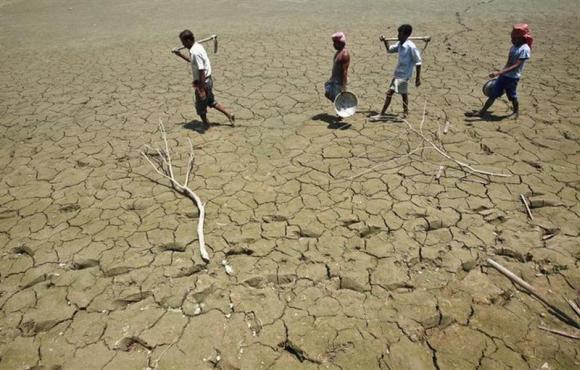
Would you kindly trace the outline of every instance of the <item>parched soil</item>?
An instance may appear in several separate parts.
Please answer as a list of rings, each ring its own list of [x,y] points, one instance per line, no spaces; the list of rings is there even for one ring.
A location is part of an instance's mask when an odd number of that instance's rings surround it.
[[[491,257],[525,279],[569,315],[575,315],[562,298],[577,299],[580,285],[579,260],[580,196],[579,19],[576,1],[340,1],[167,1],[0,1],[0,332],[0,369],[572,369],[580,367],[579,341],[544,331],[538,326],[580,334],[486,263]],[[394,35],[398,24],[409,21],[417,34],[434,37],[424,52],[423,86],[411,89],[411,114],[407,122],[400,119],[401,101],[395,98],[387,122],[370,122],[367,117],[380,109],[396,59],[386,56],[377,35]],[[518,120],[510,119],[508,102],[501,98],[485,120],[464,119],[463,112],[482,106],[481,88],[489,72],[505,64],[512,22],[529,22],[536,38],[532,56],[519,87],[522,114]],[[236,127],[229,126],[224,116],[210,111],[214,126],[204,131],[192,105],[190,67],[169,54],[182,28],[191,28],[201,37],[217,32],[220,43],[217,55],[208,44],[218,100],[237,115]],[[140,151],[161,145],[158,121],[165,123],[179,177],[183,175],[191,139],[196,157],[190,186],[206,203],[205,237],[212,260],[206,265],[200,257],[196,231],[198,212],[193,202],[174,191],[145,161]],[[352,56],[350,88],[359,98],[359,113],[339,124],[323,94],[333,52],[329,36],[338,29],[346,32]],[[477,174],[453,160],[470,164],[474,169],[508,176]],[[520,195],[529,200],[533,220],[528,217]]]

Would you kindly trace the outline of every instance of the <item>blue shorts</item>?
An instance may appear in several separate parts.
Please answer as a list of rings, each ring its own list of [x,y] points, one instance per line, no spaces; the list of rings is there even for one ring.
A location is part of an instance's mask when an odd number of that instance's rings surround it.
[[[337,82],[331,80],[326,82],[324,88],[325,86],[325,96],[330,100],[331,100],[333,103],[336,98],[342,91],[342,86]]]
[[[519,79],[512,78],[504,76],[499,76],[494,86],[493,92],[491,96],[493,98],[498,98],[502,96],[505,90],[507,98],[517,98],[517,87]]]

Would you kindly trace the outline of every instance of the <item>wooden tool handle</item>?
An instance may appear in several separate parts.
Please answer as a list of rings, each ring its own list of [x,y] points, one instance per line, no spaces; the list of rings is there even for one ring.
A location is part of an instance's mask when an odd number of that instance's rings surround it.
[[[213,40],[214,42],[214,53],[217,53],[218,46],[217,37],[219,37],[215,34],[212,35],[208,37],[197,41],[199,43],[204,43]],[[173,49],[172,48],[172,53],[174,53],[184,49],[186,49],[186,47],[182,46],[181,47],[177,47]]]
[[[429,42],[431,41],[431,37],[429,36],[415,36],[413,37],[409,37],[408,40],[419,40],[427,42]],[[385,38],[382,40],[387,41],[399,41],[398,38],[394,37],[396,38]]]

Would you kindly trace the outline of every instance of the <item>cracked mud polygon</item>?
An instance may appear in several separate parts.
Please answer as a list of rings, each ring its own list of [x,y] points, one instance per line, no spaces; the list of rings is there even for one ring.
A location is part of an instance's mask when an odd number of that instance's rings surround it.
[[[484,261],[493,258],[539,289],[570,313],[562,298],[577,299],[580,282],[578,267],[580,130],[578,52],[580,25],[576,1],[340,1],[105,1],[93,3],[68,0],[36,2],[0,0],[0,333],[0,369],[574,369],[580,365],[579,341],[539,330],[539,326],[575,333],[534,298],[519,289]],[[462,169],[431,148],[402,121],[368,122],[367,115],[380,109],[395,63],[378,41],[379,34],[395,35],[398,24],[412,22],[416,34],[434,38],[424,52],[423,86],[411,89],[409,122],[418,129],[426,102],[424,132],[451,156],[480,170],[511,175],[507,177],[478,175]],[[501,118],[510,112],[506,99],[497,101],[489,120],[466,121],[462,114],[483,104],[481,88],[489,72],[505,63],[512,23],[528,22],[536,41],[519,87],[521,114],[518,120]],[[170,54],[183,28],[190,28],[200,37],[219,34],[219,53],[210,51],[217,99],[238,116],[235,128],[218,113],[210,112],[213,127],[203,131],[192,103],[190,67]],[[206,202],[205,237],[212,260],[207,265],[200,259],[196,231],[198,212],[193,202],[174,191],[145,161],[140,151],[161,145],[158,123],[163,120],[180,177],[187,161],[190,138],[196,158],[190,187]],[[332,53],[331,33],[344,30],[352,57],[349,87],[359,97],[359,113],[339,125],[332,124],[333,109],[323,96],[323,84],[329,76]],[[519,194],[528,198],[534,219],[529,219]],[[401,113],[401,101],[395,98],[390,111]],[[221,261],[229,263],[234,274],[227,274]]]

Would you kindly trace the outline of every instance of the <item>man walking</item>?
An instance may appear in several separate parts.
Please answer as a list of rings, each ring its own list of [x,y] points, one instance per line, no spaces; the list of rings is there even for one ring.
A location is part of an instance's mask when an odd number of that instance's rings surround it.
[[[332,102],[334,102],[336,96],[342,92],[346,91],[348,75],[348,70],[350,62],[350,56],[346,47],[346,38],[344,32],[338,32],[332,35],[333,46],[336,52],[333,58],[333,65],[330,80],[325,83],[325,96]]]
[[[225,108],[217,102],[213,93],[213,84],[211,64],[206,51],[202,45],[196,42],[194,34],[189,30],[185,30],[180,33],[179,37],[183,46],[188,49],[190,53],[190,57],[185,56],[178,51],[174,51],[175,54],[190,63],[192,67],[193,80],[192,85],[195,90],[196,111],[202,120],[206,130],[210,124],[207,117],[207,107],[213,108],[224,114],[233,126],[235,120],[235,116],[227,112]]]

